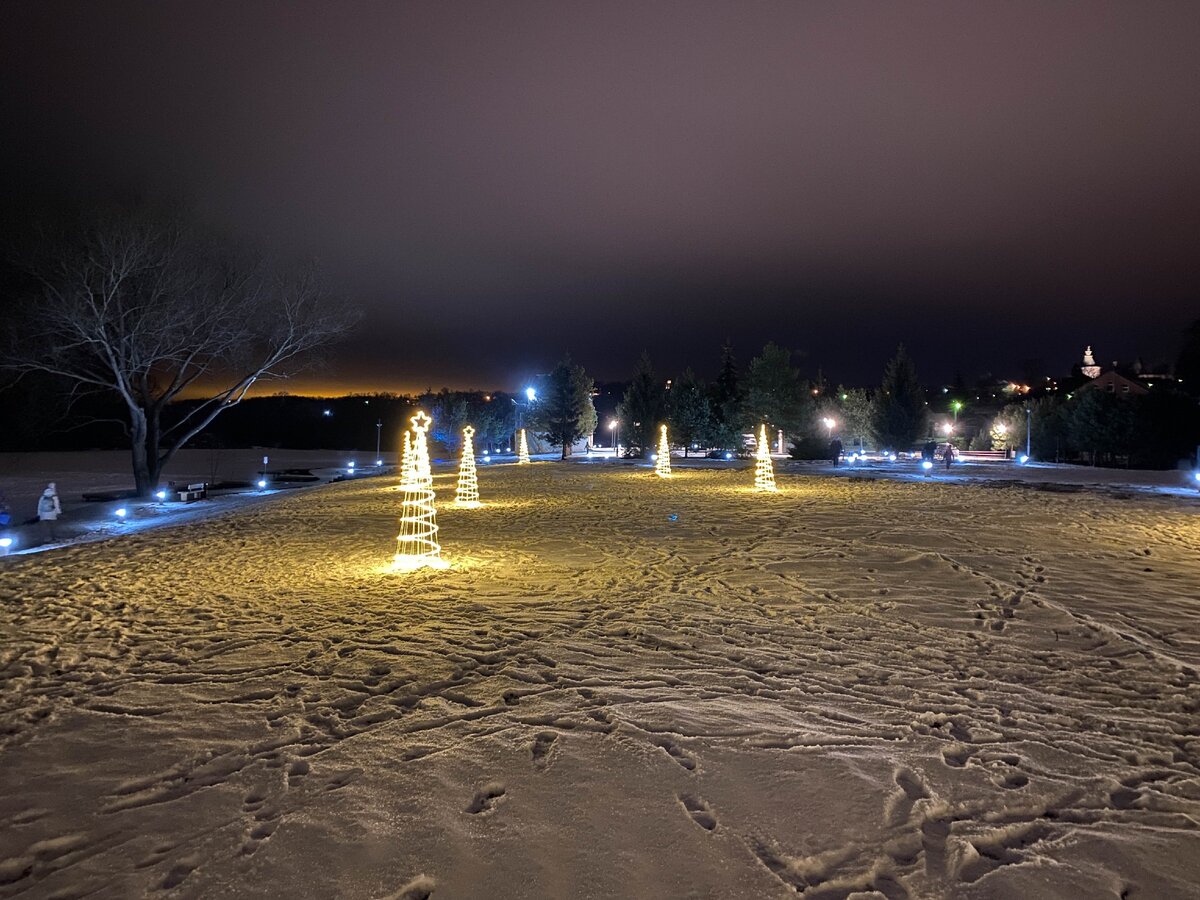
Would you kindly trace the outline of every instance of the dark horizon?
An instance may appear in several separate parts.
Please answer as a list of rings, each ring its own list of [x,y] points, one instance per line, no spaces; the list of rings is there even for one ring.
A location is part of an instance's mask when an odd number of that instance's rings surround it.
[[[327,372],[269,388],[298,393],[317,385],[410,392],[440,387],[514,390],[569,351],[600,381],[627,379],[644,348],[666,378],[689,366],[711,376],[727,338],[744,366],[768,340],[804,353],[800,367],[834,382],[872,386],[899,342],[908,346],[924,381],[1023,376],[1036,359],[1052,377],[1066,373],[1090,343],[1101,363],[1173,361],[1186,324],[1200,315],[1200,56],[1194,52],[1200,9],[1189,4],[1095,4],[1066,10],[1019,4],[872,9],[727,4],[473,7],[208,4],[202,16],[177,5],[9,3],[0,17],[6,141],[0,153],[6,197],[23,205],[47,196],[187,198],[206,220],[277,257],[320,260],[332,291],[363,306],[364,326],[332,354]]]

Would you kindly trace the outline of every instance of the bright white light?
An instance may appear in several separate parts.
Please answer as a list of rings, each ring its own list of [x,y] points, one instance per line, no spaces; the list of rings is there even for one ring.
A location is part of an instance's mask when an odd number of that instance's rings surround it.
[[[921,467],[925,470],[929,470],[933,468],[933,463],[929,460],[925,460],[921,462]]]
[[[997,433],[1003,435],[1007,433],[1007,425],[1002,422],[997,424],[995,429]]]
[[[328,417],[333,415],[332,414],[332,410],[328,409],[323,410],[323,415]]]
[[[348,468],[352,470],[355,468],[356,464],[354,461],[352,461],[348,463]]]
[[[160,490],[155,493],[156,498],[161,501],[166,499],[166,490]]]
[[[536,400],[536,389],[532,387],[528,387],[524,390],[528,401],[532,403]]]
[[[730,452],[726,452],[725,457],[726,460],[730,460],[733,458],[733,454]]]
[[[836,421],[832,418],[826,417],[821,420],[825,427],[831,431],[836,424]]]
[[[614,419],[609,422],[608,426],[610,430],[618,428],[618,421]]]
[[[653,453],[650,457],[651,461],[655,461],[659,458],[657,453]]]
[[[892,462],[896,462],[898,457],[895,453],[891,453],[888,458]]]
[[[6,538],[0,538],[0,549],[8,549],[12,546],[14,542],[12,538]]]
[[[127,508],[122,507],[115,510],[115,515],[120,518],[126,517],[127,513]]]
[[[953,425],[950,423],[945,423],[942,427],[943,432],[947,435],[951,434],[953,431]]]
[[[265,489],[267,486],[267,482],[265,479],[261,479],[257,482],[257,486],[261,489]]]
[[[1200,482],[1200,471],[1194,473],[1194,477],[1196,481]]]
[[[1021,454],[1018,458],[1019,463],[1024,464],[1029,461],[1029,457],[1025,454]]]
[[[383,462],[382,459],[376,459],[375,462],[375,466],[377,467],[382,466]]]

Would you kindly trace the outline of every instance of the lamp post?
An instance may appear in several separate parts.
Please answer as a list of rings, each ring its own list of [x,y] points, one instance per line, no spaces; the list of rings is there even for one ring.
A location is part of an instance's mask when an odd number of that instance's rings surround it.
[[[1026,404],[1025,410],[1027,415],[1026,454],[1026,458],[1031,458],[1031,405]]]
[[[382,419],[378,420],[376,425],[377,431],[376,463],[377,466],[381,464],[381,457],[380,453],[381,447],[381,441]]]
[[[824,424],[827,429],[827,437],[831,439],[833,426],[834,428],[837,423],[833,418],[829,417],[822,418],[822,424]]]
[[[955,400],[950,404],[953,412],[954,420],[955,425],[957,422],[957,418],[958,414],[961,409],[963,404],[959,400]]]
[[[612,443],[614,454],[614,460],[619,459],[619,449],[617,441],[619,437],[619,421],[616,419],[612,419],[609,423],[610,435],[610,439]]]

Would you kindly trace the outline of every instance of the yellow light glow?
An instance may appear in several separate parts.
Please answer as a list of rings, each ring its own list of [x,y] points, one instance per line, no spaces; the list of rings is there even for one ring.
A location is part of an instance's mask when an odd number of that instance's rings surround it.
[[[667,427],[664,423],[661,428],[655,468],[655,474],[662,478],[667,478],[671,477],[670,451],[667,435]]]
[[[764,423],[760,428],[756,443],[755,491],[773,492],[777,491],[765,425]]]
[[[410,483],[412,479],[413,458],[411,442],[411,433],[406,429],[403,436],[403,442],[401,472],[401,487],[407,487]]]
[[[463,440],[455,499],[456,505],[469,508],[475,508],[480,506],[473,443],[474,428],[468,425],[463,430]]]
[[[526,433],[525,429],[520,429],[518,441],[518,464],[529,464],[530,460]]]
[[[449,565],[441,559],[431,470],[426,437],[431,421],[424,412],[418,411],[411,419],[413,428],[410,449],[409,479],[406,483],[400,521],[400,532],[397,539],[397,549],[392,568],[399,571],[411,571],[426,567],[444,569]]]

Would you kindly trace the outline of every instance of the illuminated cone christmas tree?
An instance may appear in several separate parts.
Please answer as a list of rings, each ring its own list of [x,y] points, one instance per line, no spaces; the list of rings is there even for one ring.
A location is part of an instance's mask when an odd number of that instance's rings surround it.
[[[529,464],[530,462],[526,433],[525,429],[520,429],[518,443],[518,464]]]
[[[426,436],[431,420],[425,413],[419,411],[412,417],[413,431],[410,447],[409,479],[405,482],[397,550],[392,567],[397,570],[410,571],[425,567],[446,568],[447,564],[441,560],[431,471]]]
[[[757,439],[755,477],[755,490],[773,492],[777,490],[775,482],[769,444],[766,431],[765,424],[762,424]]]
[[[661,425],[660,438],[656,458],[655,472],[659,477],[666,478],[671,477],[670,451],[667,436],[667,425]]]
[[[477,482],[476,465],[474,454],[473,441],[474,428],[468,425],[463,430],[464,439],[462,448],[455,499],[457,506],[470,507],[476,507],[480,506]]]

